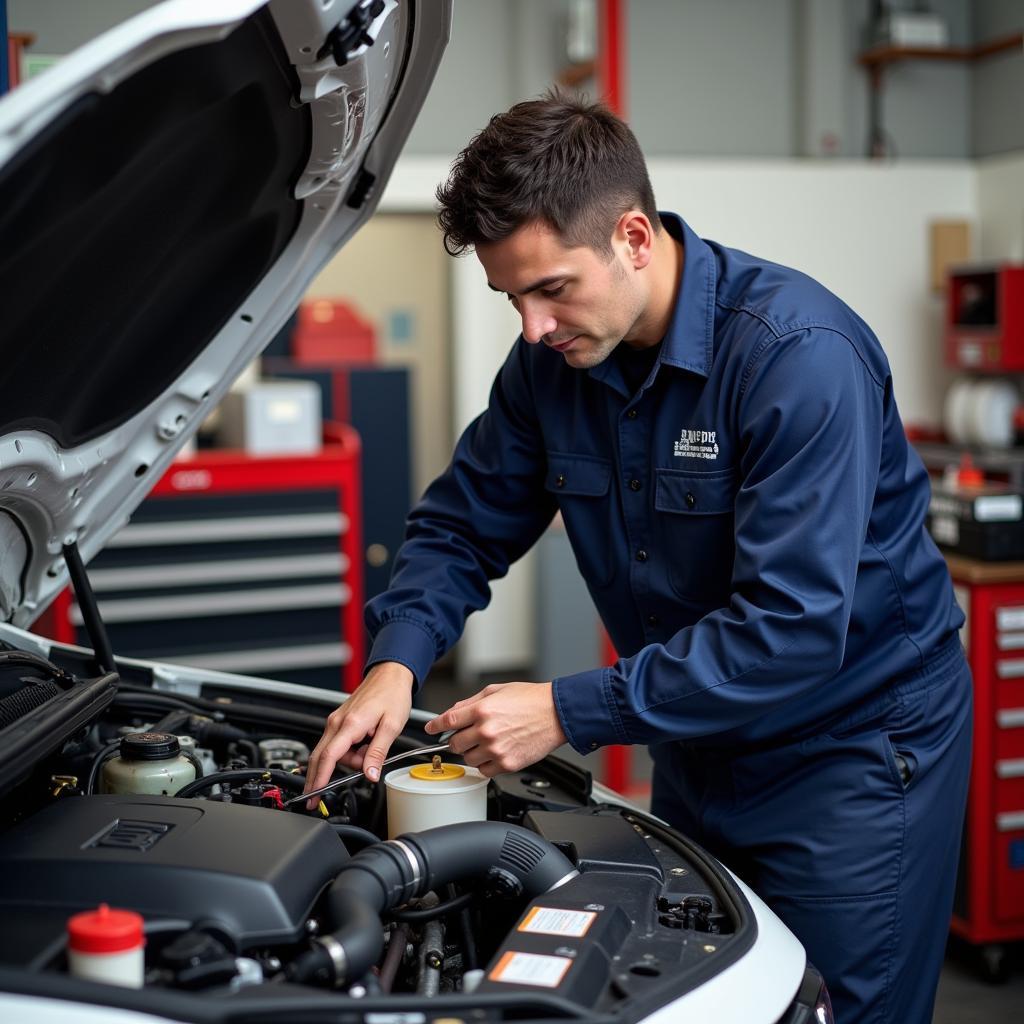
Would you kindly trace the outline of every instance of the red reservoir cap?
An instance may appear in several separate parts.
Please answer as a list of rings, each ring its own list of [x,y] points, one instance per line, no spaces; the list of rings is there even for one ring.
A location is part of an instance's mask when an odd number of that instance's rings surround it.
[[[67,924],[69,947],[79,953],[111,953],[128,951],[144,945],[143,917],[134,911],[112,909],[106,904],[100,904],[97,910],[79,913],[70,918]]]

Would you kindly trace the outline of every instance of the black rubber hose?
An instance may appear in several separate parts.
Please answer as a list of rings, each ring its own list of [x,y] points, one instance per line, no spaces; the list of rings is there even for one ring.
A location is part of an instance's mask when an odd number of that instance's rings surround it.
[[[237,755],[246,759],[252,767],[262,767],[262,760],[259,749],[256,743],[250,739],[237,739],[229,746],[229,750],[233,749]]]
[[[109,743],[100,750],[95,756],[92,762],[85,789],[85,794],[91,794],[95,792],[95,786],[104,762],[112,757],[119,751],[121,741],[120,738]]]
[[[408,945],[409,933],[408,925],[400,924],[392,931],[386,954],[380,968],[379,982],[383,993],[389,993],[393,987],[394,981],[405,954]]]
[[[351,842],[358,850],[381,842],[380,838],[372,832],[354,825],[328,822],[329,826],[333,829],[348,849]]]
[[[468,904],[460,910],[458,919],[463,939],[463,959],[466,969],[471,970],[477,969],[478,965],[474,932],[469,905]],[[454,884],[449,884],[446,888],[446,892],[451,901],[459,894]]]
[[[30,652],[15,650],[0,651],[0,665],[11,664],[22,664],[36,669],[42,672],[47,679],[55,682],[67,688],[76,681],[73,675],[43,657]]]
[[[176,735],[181,733],[191,717],[190,713],[184,709],[173,709],[168,712],[147,731],[158,733],[168,733]]]
[[[498,822],[467,822],[409,834],[370,847],[357,853],[341,871],[326,893],[327,915],[336,930],[313,941],[315,947],[292,962],[288,974],[291,980],[301,982],[325,980],[337,985],[364,975],[378,961],[384,943],[380,916],[395,906],[454,881],[497,873],[505,880],[513,879],[528,900],[548,891],[577,874],[571,863],[555,846],[525,828]]]
[[[244,730],[224,722],[215,721],[202,715],[192,715],[190,722],[190,728],[200,746],[216,748],[226,747],[228,743],[249,740],[249,734]]]
[[[232,770],[214,773],[187,784],[173,795],[179,798],[194,797],[218,784],[229,784],[238,782],[259,781],[271,782],[298,795],[304,787],[304,778],[278,769],[257,769]]]
[[[468,906],[474,899],[474,893],[465,893],[444,902],[420,909],[400,910],[394,910],[388,911],[388,916],[397,921],[415,924],[430,921],[449,913],[459,911]]]

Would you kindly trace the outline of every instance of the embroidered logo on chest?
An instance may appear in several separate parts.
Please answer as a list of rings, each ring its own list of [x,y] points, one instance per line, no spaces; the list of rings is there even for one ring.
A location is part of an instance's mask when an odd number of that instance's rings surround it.
[[[716,460],[719,452],[715,431],[682,429],[679,440],[674,442],[674,456],[710,460]]]

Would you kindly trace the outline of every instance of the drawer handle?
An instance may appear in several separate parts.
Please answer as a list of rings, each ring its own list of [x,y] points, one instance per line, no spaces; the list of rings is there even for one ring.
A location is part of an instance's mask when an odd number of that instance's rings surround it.
[[[1024,829],[1024,811],[1003,812],[996,816],[996,823],[998,831],[1004,832],[1020,830]]]
[[[90,580],[95,593],[244,582],[249,581],[284,580],[308,577],[341,577],[348,569],[348,559],[339,551],[318,554],[244,559],[237,559],[169,564],[154,563],[131,566],[89,569]]]
[[[252,673],[266,677],[277,671],[342,666],[350,663],[352,656],[351,646],[342,642],[286,647],[224,651],[199,654],[179,652],[162,656],[162,660],[172,661],[179,657],[191,667],[237,673]]]
[[[160,545],[225,542],[319,536],[335,536],[348,531],[348,517],[338,512],[223,518],[196,520],[133,523],[124,527],[107,542],[106,548],[142,547]]]
[[[996,609],[996,622],[997,630],[1002,631],[1010,631],[1024,629],[1024,608],[1020,607],[1005,607]]]
[[[217,616],[338,606],[347,604],[351,597],[351,591],[347,584],[325,584],[321,585],[212,593],[188,593],[180,595],[105,601],[99,601],[100,614],[106,624],[153,621],[172,619],[191,619],[204,616]],[[76,627],[82,624],[81,610],[73,604],[68,617]]]
[[[1004,729],[1019,728],[1024,727],[1024,708],[1010,708],[997,711],[996,716],[997,724],[999,728]]]
[[[1009,659],[997,662],[996,669],[997,676],[1002,679],[1007,679],[1024,677],[1024,659],[1016,658],[1018,659]]]
[[[997,777],[1003,779],[1024,777],[1024,759],[1014,759],[1010,760],[1001,760],[996,762],[996,771]]]

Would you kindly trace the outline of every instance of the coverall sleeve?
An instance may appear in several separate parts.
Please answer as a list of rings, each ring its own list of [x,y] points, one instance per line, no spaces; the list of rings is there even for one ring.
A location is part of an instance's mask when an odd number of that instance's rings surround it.
[[[556,503],[543,487],[546,459],[533,406],[524,342],[520,338],[494,381],[486,411],[469,425],[458,442],[450,466],[429,487],[409,516],[405,541],[399,552],[388,590],[367,603],[365,617],[373,642],[366,668],[383,661],[401,662],[413,672],[418,690],[434,661],[449,649],[460,636],[468,614],[489,604],[489,581],[499,577],[536,542],[554,515]]]
[[[769,339],[755,349],[743,373],[736,405],[741,450],[735,512],[735,550],[729,602],[661,643],[651,645],[609,667],[557,678],[553,687],[556,709],[570,743],[582,753],[608,743],[634,743],[692,739],[736,728],[826,683],[841,667],[859,560],[867,535],[881,456],[884,384],[874,377],[849,339],[832,329],[812,328]]]

